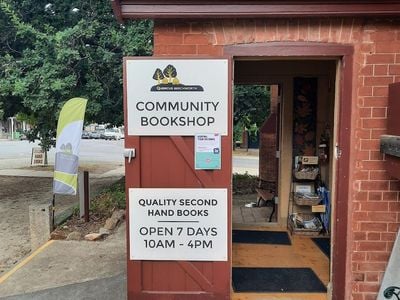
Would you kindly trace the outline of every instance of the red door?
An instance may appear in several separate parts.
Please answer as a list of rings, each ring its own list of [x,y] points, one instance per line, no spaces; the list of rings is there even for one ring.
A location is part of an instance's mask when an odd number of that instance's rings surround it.
[[[228,260],[222,261],[131,260],[129,255],[130,251],[129,238],[129,227],[130,218],[127,214],[127,249],[128,253],[127,276],[128,299],[155,299],[159,300],[168,299],[229,299],[231,287],[231,159],[232,152],[231,103],[231,79],[228,85],[227,128],[227,135],[221,137],[221,170],[196,170],[194,164],[194,136],[141,136],[129,135],[129,127],[127,114],[129,97],[127,95],[127,81],[126,62],[129,58],[124,61],[124,101],[125,123],[125,148],[135,148],[135,157],[129,163],[127,158],[125,163],[126,177],[126,191],[129,196],[129,188],[227,188],[227,212],[220,212],[227,215],[228,224],[227,229],[228,234],[227,243]],[[229,80],[231,77],[231,61],[228,61],[228,68]],[[129,200],[127,195],[127,205],[129,205]]]

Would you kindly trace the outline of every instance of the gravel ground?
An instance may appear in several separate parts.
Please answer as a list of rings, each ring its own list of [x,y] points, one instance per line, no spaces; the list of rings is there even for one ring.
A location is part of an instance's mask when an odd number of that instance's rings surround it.
[[[0,276],[10,269],[30,252],[29,213],[29,205],[38,204],[51,203],[52,197],[52,178],[24,177],[0,176]],[[90,180],[91,198],[104,187],[109,185],[119,179],[119,177],[108,177],[104,178],[94,178]],[[56,214],[71,206],[79,203],[78,197],[56,195]]]

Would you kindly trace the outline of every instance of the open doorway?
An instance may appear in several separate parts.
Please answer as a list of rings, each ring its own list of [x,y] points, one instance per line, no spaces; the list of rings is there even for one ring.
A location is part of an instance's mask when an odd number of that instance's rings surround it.
[[[331,232],[332,200],[334,196],[336,167],[333,152],[336,138],[338,102],[336,81],[338,61],[334,59],[319,60],[311,59],[264,60],[245,59],[235,61],[235,93],[238,86],[264,86],[269,92],[268,109],[263,124],[270,122],[269,126],[257,126],[259,137],[264,129],[264,138],[269,135],[263,146],[275,149],[268,151],[263,148],[262,142],[258,144],[258,156],[259,166],[258,173],[246,184],[253,194],[243,203],[237,200],[240,196],[235,194],[235,177],[240,178],[237,174],[233,174],[233,248],[232,255],[234,291],[238,293],[266,292],[271,293],[297,293],[296,299],[309,299],[307,293],[319,293],[322,300],[326,295],[331,279],[330,238]],[[276,210],[275,216],[271,219],[261,211],[260,197]],[[264,218],[259,221],[246,221],[243,215],[260,215]],[[275,179],[261,170],[265,168],[276,168]],[[284,284],[271,286],[270,282],[279,280]],[[268,190],[270,195],[261,195],[262,190]],[[268,181],[275,183],[274,189],[268,185]],[[243,102],[252,97],[244,97]],[[232,164],[235,171],[235,158]],[[270,91],[276,90],[276,95]],[[237,205],[242,205],[239,210]]]

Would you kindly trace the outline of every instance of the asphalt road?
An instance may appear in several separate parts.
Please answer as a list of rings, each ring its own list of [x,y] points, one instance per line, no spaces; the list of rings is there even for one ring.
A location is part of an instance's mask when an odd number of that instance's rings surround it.
[[[124,144],[124,140],[115,141],[111,140],[92,140],[82,139],[80,146],[80,162],[99,162],[116,163],[120,164],[124,163],[123,152]],[[30,143],[27,141],[8,141],[0,140],[0,169],[23,167],[29,166],[31,157],[32,147],[39,147],[38,142],[34,143]],[[240,155],[233,157],[233,166],[234,172],[244,173],[246,171],[251,174],[258,174],[258,156],[248,156]],[[55,152],[53,147],[48,154],[49,163],[53,165]]]

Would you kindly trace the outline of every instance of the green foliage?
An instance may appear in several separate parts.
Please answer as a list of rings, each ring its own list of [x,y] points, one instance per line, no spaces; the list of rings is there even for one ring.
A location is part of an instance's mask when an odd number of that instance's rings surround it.
[[[110,215],[113,210],[118,209],[126,209],[125,186],[125,178],[121,179],[109,187],[103,190],[91,203],[91,208],[90,208],[92,212],[98,215],[106,216]]]
[[[58,115],[63,104],[72,97],[81,97],[89,99],[85,118],[88,122],[92,121],[110,123],[117,126],[123,123],[122,88],[122,57],[129,55],[152,55],[152,22],[148,20],[128,22],[122,26],[115,21],[109,0],[88,1],[66,0],[56,0],[51,2],[39,0],[26,0],[20,1],[0,0],[0,102],[3,106],[4,118],[21,112],[37,121],[29,137],[34,138],[39,136],[43,149],[49,149],[53,143]]]
[[[270,113],[270,91],[268,86],[262,85],[235,85],[234,90],[234,113],[233,117],[234,131],[234,141],[241,140],[241,136],[243,129],[248,129],[250,138],[256,136],[261,125]]]
[[[254,176],[249,174],[247,172],[243,174],[238,173],[234,173],[232,179],[232,188],[233,194],[251,194],[256,192],[256,188],[258,183],[258,176]]]

